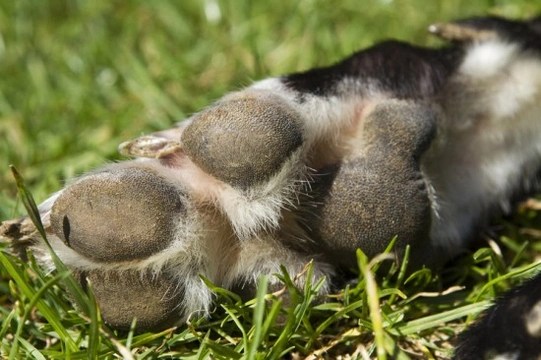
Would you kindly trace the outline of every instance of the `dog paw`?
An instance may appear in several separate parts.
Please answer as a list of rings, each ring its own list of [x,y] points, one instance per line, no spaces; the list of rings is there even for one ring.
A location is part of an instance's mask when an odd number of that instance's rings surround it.
[[[135,317],[138,331],[158,330],[181,323],[193,313],[207,314],[212,304],[213,295],[200,278],[200,274],[218,286],[240,289],[249,297],[254,295],[258,276],[267,275],[273,288],[280,285],[274,274],[280,273],[282,264],[301,287],[306,280],[302,270],[314,257],[310,252],[309,240],[295,237],[296,244],[287,245],[280,239],[294,236],[280,228],[288,206],[294,207],[305,171],[303,133],[301,117],[285,98],[262,91],[248,91],[230,95],[192,118],[181,127],[139,138],[122,144],[121,152],[140,159],[112,164],[77,179],[41,206],[41,214],[52,248],[84,287],[91,284],[104,320],[116,329],[129,329]],[[34,232],[22,228],[23,221],[3,225],[4,236],[14,239],[16,234],[32,238],[34,250],[46,266],[52,266],[52,260]],[[314,279],[333,274],[332,268],[321,261],[315,260],[312,272]]]
[[[412,102],[391,100],[377,105],[364,121],[361,141],[363,145],[361,150],[351,155],[339,164],[322,172],[328,174],[317,178],[314,190],[317,194],[315,198],[322,200],[316,207],[316,222],[311,225],[318,240],[326,246],[324,253],[351,268],[356,265],[355,250],[360,248],[370,257],[382,253],[393,238],[398,237],[394,250],[400,260],[407,245],[414,247],[423,245],[429,236],[431,207],[427,186],[420,169],[420,158],[435,136],[437,112],[429,106]]]

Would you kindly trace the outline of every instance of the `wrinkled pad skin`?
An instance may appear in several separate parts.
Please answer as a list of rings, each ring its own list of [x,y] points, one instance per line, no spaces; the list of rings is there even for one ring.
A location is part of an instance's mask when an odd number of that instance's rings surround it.
[[[324,200],[318,208],[317,220],[311,224],[320,241],[325,247],[325,253],[333,256],[335,262],[354,268],[356,263],[355,250],[361,248],[370,258],[383,252],[388,244],[381,239],[391,239],[398,235],[398,241],[394,249],[400,258],[408,244],[414,246],[429,237],[430,221],[430,205],[425,182],[420,170],[419,159],[430,143],[435,134],[436,112],[427,106],[414,103],[392,101],[378,106],[365,121],[363,134],[366,145],[363,151],[353,155],[334,168],[329,168],[321,171],[330,175],[323,176],[316,181],[319,198]]]
[[[53,232],[67,245],[80,254],[94,261],[106,263],[139,260],[144,259],[166,248],[173,239],[177,220],[185,211],[177,190],[149,170],[132,167],[97,173],[83,178],[67,188],[55,202],[51,214],[51,224]],[[131,212],[139,215],[134,217],[128,216]]]
[[[230,97],[206,109],[194,117],[193,123],[186,128],[182,135],[182,142],[184,150],[195,163],[212,176],[220,180],[242,189],[261,184],[280,171],[285,160],[297,149],[302,145],[302,135],[298,122],[299,115],[292,109],[278,100],[272,95],[258,93],[246,96]]]
[[[161,273],[159,277],[149,272],[130,270],[90,270],[92,271],[77,272],[73,275],[85,288],[90,284],[96,298],[102,317],[114,328],[125,331],[129,330],[135,317],[136,319],[136,330],[141,331],[150,331],[170,327],[178,324],[178,309],[183,300],[182,287],[170,276],[166,273]]]

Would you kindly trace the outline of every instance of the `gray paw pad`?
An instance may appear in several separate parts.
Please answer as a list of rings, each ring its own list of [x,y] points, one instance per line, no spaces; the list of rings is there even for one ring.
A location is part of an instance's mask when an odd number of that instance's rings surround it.
[[[134,318],[136,318],[136,331],[143,331],[161,329],[176,325],[183,315],[181,309],[183,291],[164,273],[154,277],[151,273],[134,270],[106,271],[93,270],[86,272],[79,272],[74,275],[83,284],[90,283],[98,303],[103,318],[108,324],[116,329],[129,330]]]
[[[395,155],[406,155],[417,160],[427,149],[436,135],[436,125],[438,113],[437,109],[425,104],[408,101],[398,100],[391,100],[377,105],[370,115],[366,118],[363,130],[363,136],[367,144],[367,157],[373,158],[382,155],[386,158],[390,159]]]
[[[55,202],[51,214],[51,226],[55,234],[74,250],[87,258],[100,262],[118,262],[143,259],[166,248],[174,238],[176,224],[185,211],[178,189],[151,171],[139,168],[123,168],[97,173],[86,177],[68,187]]]
[[[280,171],[284,163],[295,150],[301,146],[303,140],[301,131],[297,123],[299,115],[279,98],[268,94],[244,94],[240,96],[226,99],[198,114],[182,134],[182,142],[184,150],[195,163],[208,173],[220,180],[242,189],[246,189],[254,185],[261,184]]]

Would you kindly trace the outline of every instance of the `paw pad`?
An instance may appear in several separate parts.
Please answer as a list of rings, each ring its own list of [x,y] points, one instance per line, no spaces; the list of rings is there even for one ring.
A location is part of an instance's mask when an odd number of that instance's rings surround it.
[[[226,182],[238,188],[245,189],[269,180],[274,175],[280,171],[284,163],[296,149],[302,145],[302,134],[297,123],[299,115],[279,98],[268,94],[256,94],[228,98],[207,109],[196,116],[191,125],[186,128],[182,135],[182,142],[184,150],[193,161],[204,170],[219,180]]]
[[[66,189],[55,202],[51,214],[51,226],[54,233],[68,246],[83,256],[98,262],[119,262],[143,259],[164,249],[173,241],[177,220],[186,212],[179,193],[174,186],[148,170],[140,168],[123,168],[97,173],[83,178]]]

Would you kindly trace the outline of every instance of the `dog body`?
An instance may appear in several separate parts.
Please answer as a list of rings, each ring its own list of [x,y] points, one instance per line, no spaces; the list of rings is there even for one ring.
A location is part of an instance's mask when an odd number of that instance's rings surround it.
[[[313,259],[313,277],[333,277],[337,270],[356,266],[355,250],[360,247],[369,257],[381,253],[393,237],[398,236],[394,250],[399,258],[410,245],[412,266],[439,266],[465,248],[493,215],[511,210],[514,200],[539,188],[538,176],[541,165],[541,33],[538,21],[516,22],[494,18],[478,18],[431,28],[452,44],[440,49],[426,49],[390,40],[362,51],[335,65],[262,81],[225,97],[173,129],[135,139],[121,145],[121,152],[138,159],[110,165],[76,180],[39,207],[53,249],[84,285],[90,279],[105,320],[115,327],[126,329],[137,316],[139,329],[157,330],[177,323],[196,310],[209,311],[213,295],[199,278],[199,273],[222,287],[253,294],[258,276],[279,273],[282,264],[292,276],[301,273],[306,263]],[[37,238],[25,219],[4,223],[4,236],[13,238],[13,226],[17,227],[17,239]],[[45,264],[52,265],[50,257],[41,242],[32,240],[34,250]]]

